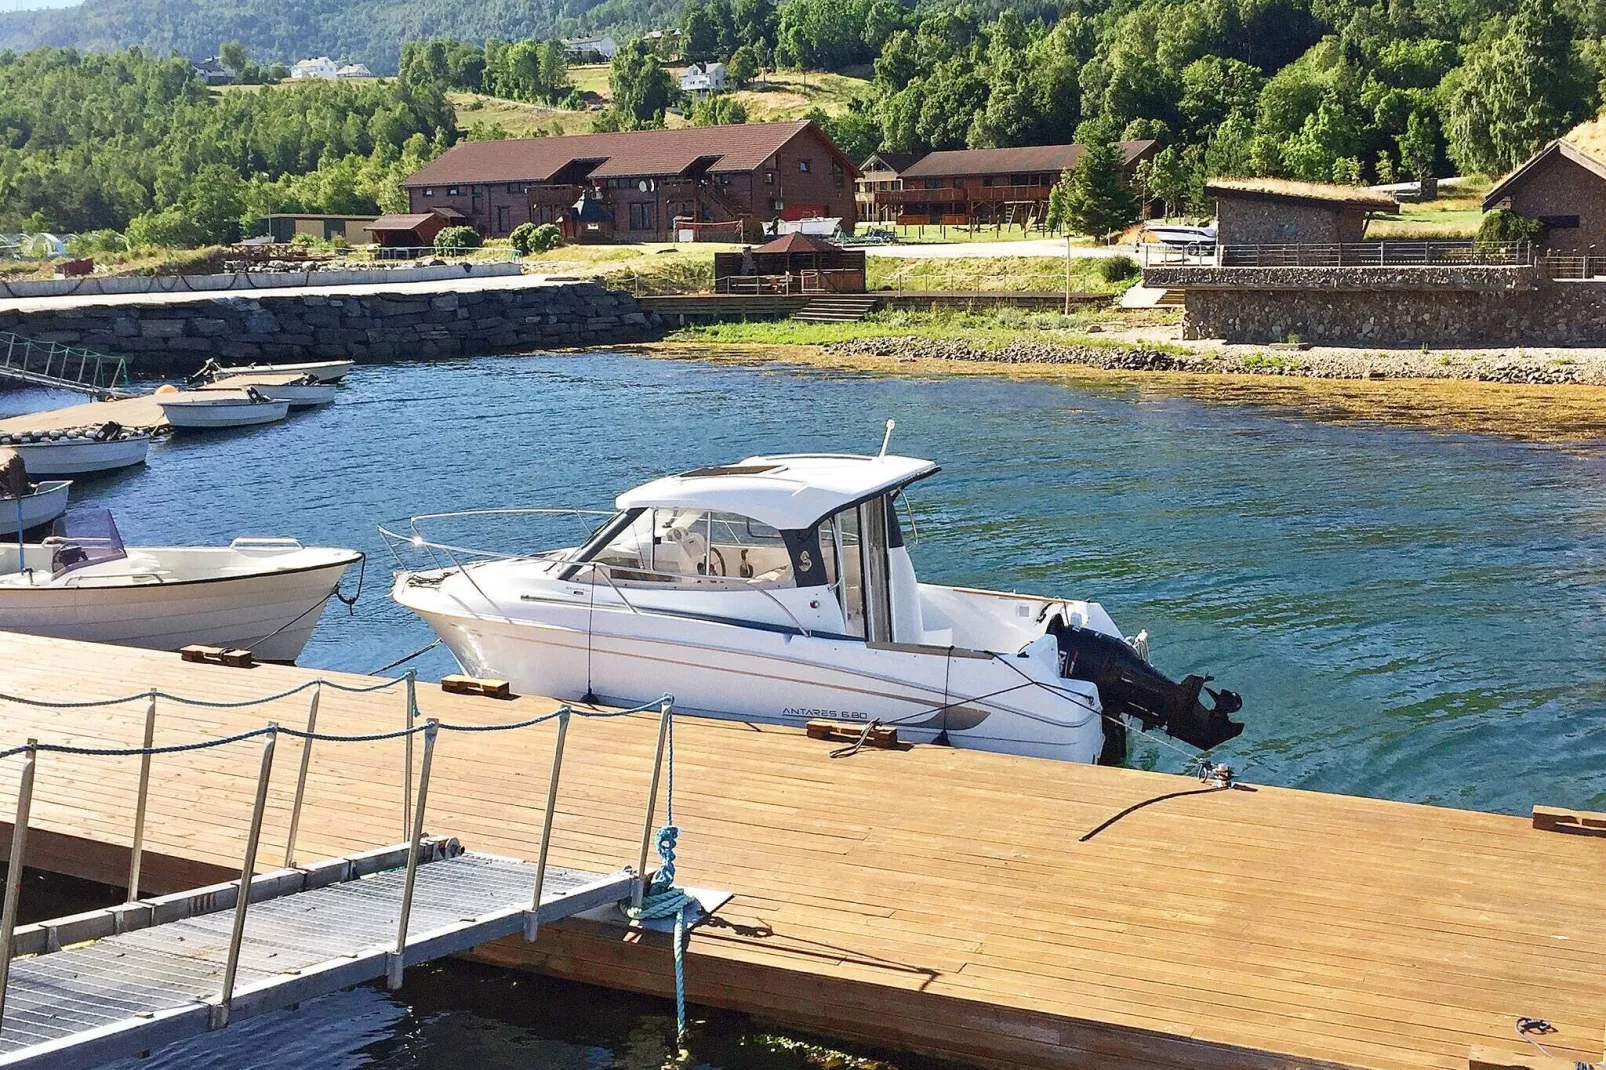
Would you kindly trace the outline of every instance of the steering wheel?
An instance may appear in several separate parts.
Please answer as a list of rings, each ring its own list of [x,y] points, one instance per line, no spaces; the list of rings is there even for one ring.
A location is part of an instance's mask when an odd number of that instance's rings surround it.
[[[725,560],[721,551],[718,547],[710,546],[709,551],[709,574],[723,577],[728,574]]]

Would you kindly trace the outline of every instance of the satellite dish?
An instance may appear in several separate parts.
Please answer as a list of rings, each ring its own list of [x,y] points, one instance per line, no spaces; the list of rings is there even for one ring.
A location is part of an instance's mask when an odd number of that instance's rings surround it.
[[[638,190],[644,193],[650,191],[650,183],[647,179],[643,179],[638,182]]]

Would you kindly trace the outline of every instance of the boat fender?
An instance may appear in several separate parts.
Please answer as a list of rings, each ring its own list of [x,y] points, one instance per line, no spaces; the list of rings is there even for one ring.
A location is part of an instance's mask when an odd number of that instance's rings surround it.
[[[53,441],[61,440],[62,436],[62,432],[59,430],[53,430],[48,433],[49,439]]]

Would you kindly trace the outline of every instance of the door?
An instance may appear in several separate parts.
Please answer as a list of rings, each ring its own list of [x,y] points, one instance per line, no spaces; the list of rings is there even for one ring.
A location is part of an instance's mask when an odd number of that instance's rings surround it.
[[[892,642],[887,540],[886,499],[879,497],[842,510],[821,525],[822,551],[829,537],[831,550],[826,559],[835,558],[835,568],[828,570],[842,608],[847,634],[873,642]]]

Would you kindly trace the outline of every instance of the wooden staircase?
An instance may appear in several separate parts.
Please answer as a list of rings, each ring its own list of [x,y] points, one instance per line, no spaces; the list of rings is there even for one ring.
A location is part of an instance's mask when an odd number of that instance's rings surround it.
[[[879,305],[879,299],[873,296],[856,294],[825,294],[814,298],[801,309],[793,314],[792,318],[800,321],[818,323],[845,323],[861,321]]]

